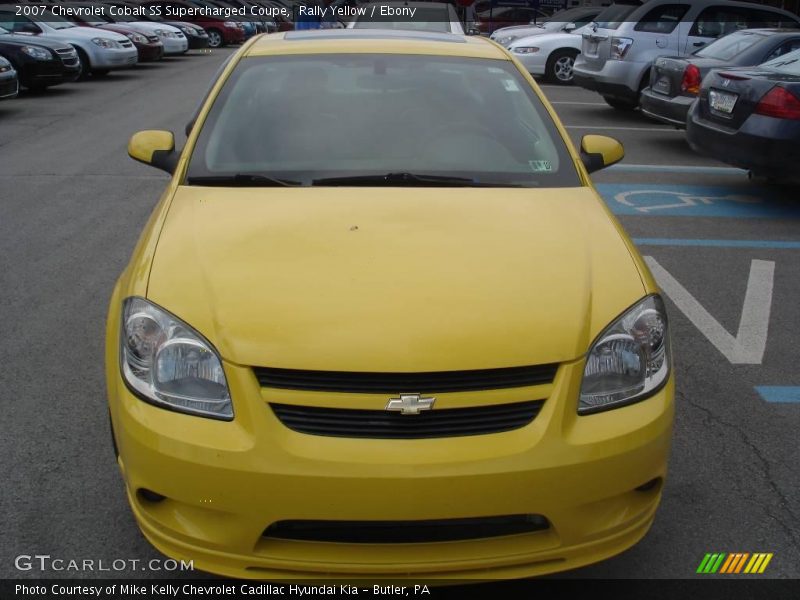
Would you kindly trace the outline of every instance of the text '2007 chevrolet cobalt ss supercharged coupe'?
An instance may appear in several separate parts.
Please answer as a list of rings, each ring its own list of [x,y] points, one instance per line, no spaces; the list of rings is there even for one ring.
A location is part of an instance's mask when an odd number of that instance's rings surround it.
[[[662,494],[673,419],[673,384],[665,306],[643,260],[593,188],[587,173],[622,159],[622,145],[604,136],[586,136],[578,153],[531,77],[505,50],[486,40],[450,34],[345,30],[264,35],[245,44],[219,74],[180,153],[169,131],[140,131],[128,143],[130,156],[173,175],[113,293],[107,325],[107,374],[113,435],[131,506],[143,533],[162,553],[223,575],[259,578],[479,579],[529,576],[577,567],[617,554],[637,542],[650,527]]]

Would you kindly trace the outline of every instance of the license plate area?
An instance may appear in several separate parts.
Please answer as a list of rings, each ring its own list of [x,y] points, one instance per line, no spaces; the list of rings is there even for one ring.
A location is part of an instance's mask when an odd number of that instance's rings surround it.
[[[709,105],[711,110],[723,116],[731,116],[739,96],[736,94],[715,89],[711,89],[709,92]]]
[[[660,76],[657,80],[653,86],[653,90],[658,93],[665,95],[669,95],[671,90],[671,86],[670,81],[667,76]]]

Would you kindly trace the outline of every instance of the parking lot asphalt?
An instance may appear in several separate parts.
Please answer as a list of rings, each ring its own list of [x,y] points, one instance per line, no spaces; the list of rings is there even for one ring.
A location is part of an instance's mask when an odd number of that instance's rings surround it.
[[[166,183],[167,177],[126,157],[127,138],[138,129],[169,129],[181,133],[219,64],[232,50],[189,55],[83,82],[0,103],[0,392],[3,426],[0,436],[0,479],[5,484],[0,500],[0,577],[88,577],[92,573],[20,571],[13,566],[17,555],[45,554],[66,559],[140,559],[139,567],[94,576],[178,577],[189,575],[150,570],[140,565],[160,555],[140,535],[129,510],[110,444],[104,386],[103,345],[106,310],[113,283],[127,260],[144,223]],[[595,176],[599,190],[646,257],[665,292],[671,321],[677,383],[677,414],[670,470],[661,508],[651,532],[634,548],[606,562],[565,574],[570,577],[692,577],[706,552],[774,552],[766,577],[800,577],[800,446],[800,380],[797,345],[800,308],[800,204],[797,191],[749,181],[744,173],[690,152],[681,131],[606,106],[600,96],[575,87],[542,86],[576,143],[587,133],[612,135],[625,143],[626,160]]]

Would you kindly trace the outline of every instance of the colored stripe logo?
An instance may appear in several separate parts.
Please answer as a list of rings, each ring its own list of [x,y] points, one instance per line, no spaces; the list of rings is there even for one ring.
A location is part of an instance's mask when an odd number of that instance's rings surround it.
[[[696,573],[701,574],[759,574],[764,573],[774,553],[707,553],[704,557],[697,569]]]

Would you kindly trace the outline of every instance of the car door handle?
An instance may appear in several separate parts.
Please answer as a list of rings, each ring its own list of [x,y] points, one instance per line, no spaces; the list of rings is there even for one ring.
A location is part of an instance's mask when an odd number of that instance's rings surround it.
[[[700,47],[705,45],[707,43],[700,41],[693,43],[694,48],[695,47]]]

